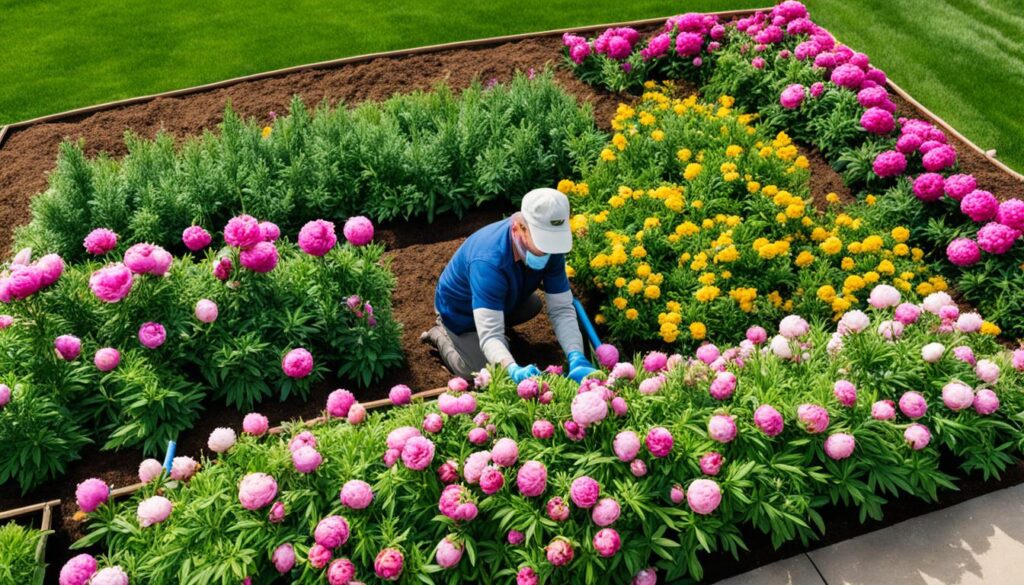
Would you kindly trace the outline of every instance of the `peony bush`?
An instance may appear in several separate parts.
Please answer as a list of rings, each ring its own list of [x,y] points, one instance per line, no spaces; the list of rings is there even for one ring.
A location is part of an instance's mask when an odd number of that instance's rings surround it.
[[[47,533],[36,529],[25,527],[13,521],[0,525],[0,576],[5,582],[29,585],[43,585],[46,566],[41,558],[37,557],[40,543],[45,537]]]
[[[129,500],[101,502],[89,515],[89,533],[75,547],[100,546],[106,563],[126,568],[133,580],[148,582],[213,582],[266,581],[281,576],[294,583],[343,582],[415,581],[419,575],[447,581],[530,583],[555,580],[583,583],[700,579],[702,553],[722,550],[738,556],[752,530],[769,534],[776,547],[794,539],[807,543],[825,531],[820,509],[829,504],[857,508],[861,518],[879,518],[885,502],[898,496],[934,499],[963,473],[999,474],[1016,459],[1024,442],[1018,414],[1024,406],[1024,352],[1011,352],[952,315],[953,301],[942,292],[927,296],[915,318],[891,335],[898,307],[867,308],[864,323],[849,319],[826,329],[794,315],[709,359],[707,345],[690,355],[641,355],[579,385],[558,376],[534,381],[552,396],[544,401],[497,373],[476,389],[453,383],[444,398],[473,397],[472,407],[452,410],[441,401],[414,401],[348,421],[357,404],[339,389],[328,402],[329,421],[313,427],[290,425],[278,436],[244,434],[184,483],[172,484],[160,476]],[[312,449],[323,458],[313,470],[297,469],[294,452]],[[154,496],[168,499],[154,524],[139,511]],[[725,373],[735,386],[728,397],[712,389]],[[663,378],[655,390],[641,390],[644,381]],[[476,429],[484,433],[483,442],[469,439]],[[608,406],[617,400],[627,405],[621,411]]]

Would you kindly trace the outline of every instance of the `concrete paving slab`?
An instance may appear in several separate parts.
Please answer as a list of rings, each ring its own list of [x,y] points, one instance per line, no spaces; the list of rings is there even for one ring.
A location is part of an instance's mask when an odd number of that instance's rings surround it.
[[[806,555],[801,554],[771,564],[760,567],[752,571],[717,582],[717,585],[826,585]]]
[[[846,541],[808,553],[828,585],[1024,585],[1024,484],[995,492]]]

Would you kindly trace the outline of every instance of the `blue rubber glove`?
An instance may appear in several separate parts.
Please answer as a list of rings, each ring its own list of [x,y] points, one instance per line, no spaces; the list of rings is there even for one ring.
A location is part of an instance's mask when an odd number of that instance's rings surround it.
[[[516,362],[508,365],[506,369],[512,380],[518,384],[524,380],[535,376],[539,376],[541,372],[537,366],[532,364],[525,366],[519,366]]]
[[[582,352],[574,351],[567,354],[569,369],[568,377],[578,383],[591,374],[597,371],[587,359]]]

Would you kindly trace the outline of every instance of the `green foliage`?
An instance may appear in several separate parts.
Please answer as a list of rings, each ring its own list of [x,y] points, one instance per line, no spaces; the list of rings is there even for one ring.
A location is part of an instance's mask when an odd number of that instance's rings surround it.
[[[430,221],[442,213],[460,215],[488,201],[508,198],[514,203],[529,190],[574,173],[604,136],[594,127],[590,106],[581,106],[555,82],[550,71],[531,78],[519,73],[510,83],[484,87],[477,83],[458,94],[442,84],[433,91],[398,95],[384,102],[367,102],[351,108],[323,103],[311,113],[299,97],[292,100],[290,115],[277,117],[264,128],[262,120],[243,120],[228,105],[218,134],[207,132],[176,149],[172,136],[161,132],[154,141],[126,133],[127,156],[116,162],[103,155],[92,161],[84,156],[82,143],[63,143],[48,189],[33,199],[33,222],[17,231],[17,245],[55,252],[71,262],[85,257],[82,241],[93,228],[106,227],[119,234],[121,247],[144,241],[163,246],[173,252],[185,252],[180,240],[183,229],[198,223],[213,232],[241,211],[278,224],[285,233],[292,233],[313,216],[339,221],[354,215],[366,215],[377,221],[418,218]]]
[[[1008,353],[988,335],[934,332],[939,319],[927,313],[893,342],[876,333],[877,323],[893,317],[890,311],[870,311],[873,322],[864,332],[844,335],[841,347],[829,347],[830,332],[817,326],[798,341],[806,355],[798,360],[779,359],[772,351],[743,350],[744,363],[726,362],[738,380],[735,394],[720,402],[708,393],[715,372],[701,363],[685,363],[663,374],[667,380],[656,393],[640,393],[639,382],[654,377],[633,360],[640,377],[610,382],[617,396],[627,401],[628,413],[589,425],[582,440],[572,441],[559,428],[551,439],[536,439],[530,430],[535,420],[572,420],[577,387],[563,377],[545,377],[555,398],[548,405],[518,397],[515,383],[500,374],[475,398],[494,426],[491,440],[506,437],[518,442],[518,463],[502,470],[505,485],[491,496],[464,482],[465,500],[478,504],[479,516],[459,523],[439,513],[439,498],[444,486],[433,468],[451,459],[464,471],[467,457],[490,447],[469,445],[465,435],[478,425],[468,416],[446,416],[439,434],[424,433],[436,446],[431,466],[421,472],[409,469],[400,461],[388,469],[382,461],[389,433],[400,427],[420,427],[426,414],[438,412],[438,404],[427,401],[371,414],[357,427],[338,419],[313,427],[289,426],[281,436],[245,437],[182,486],[158,480],[131,499],[106,504],[90,516],[89,533],[75,547],[102,546],[108,563],[122,565],[136,581],[231,584],[247,576],[264,580],[278,577],[269,559],[277,545],[291,543],[299,560],[286,578],[297,584],[322,583],[323,574],[305,561],[317,523],[327,515],[342,514],[350,524],[350,539],[333,554],[353,561],[359,579],[373,583],[373,560],[384,547],[397,547],[404,555],[403,583],[508,583],[522,566],[533,567],[544,582],[589,583],[628,582],[639,570],[654,565],[667,581],[702,578],[702,554],[721,550],[739,558],[751,530],[770,535],[775,548],[796,539],[807,545],[827,530],[820,510],[829,504],[856,509],[862,522],[882,515],[883,505],[895,498],[918,497],[933,502],[942,490],[955,489],[955,477],[940,469],[940,456],[966,472],[997,476],[1019,452],[1024,375],[1010,366]],[[600,558],[591,543],[597,530],[590,512],[571,503],[570,484],[584,474],[600,483],[601,496],[617,500],[622,513],[612,526],[621,535],[622,547],[612,558]],[[917,422],[933,429],[932,443],[914,452],[903,439],[910,419],[876,420],[871,415],[875,401],[896,400],[909,389],[923,393],[930,407]],[[703,478],[699,458],[714,450],[725,460],[714,479],[722,492],[721,504],[708,516],[670,500],[670,490]],[[626,429],[642,437],[660,425],[675,438],[670,454],[660,459],[642,450],[648,473],[637,478],[614,453],[613,440]],[[273,475],[287,513],[282,524],[270,523],[265,510],[243,510],[236,495],[241,478],[256,471]],[[997,412],[984,417],[970,408],[955,413],[942,405],[942,387],[954,380],[996,391],[1002,404]],[[949,347],[965,344],[1003,368],[999,381],[988,385],[949,351],[935,364],[921,360],[921,347],[937,340]],[[287,443],[302,430],[313,431],[325,462],[307,476],[295,472]],[[160,492],[175,504],[169,520],[141,529],[135,516],[138,501]],[[537,460],[547,467],[546,491],[539,497],[525,497],[515,488],[520,464]],[[374,494],[371,506],[354,511],[338,504],[338,489],[351,479],[369,482]],[[831,418],[825,434],[806,432],[795,414],[802,403],[827,407]],[[764,403],[774,406],[786,420],[783,433],[769,438],[754,423],[753,412]],[[707,423],[716,413],[732,415],[739,429],[735,439],[723,444],[708,438]],[[433,563],[437,542],[452,537],[465,551],[457,568],[446,570]],[[557,537],[571,541],[576,557],[567,567],[555,568],[546,560],[544,547]],[[834,461],[822,448],[829,433],[849,433],[857,442],[851,457]],[[570,518],[556,523],[546,515],[546,501],[556,495],[570,502]],[[855,405],[841,406],[832,390],[841,377],[857,386]],[[504,544],[510,529],[524,533],[523,545]]]
[[[0,582],[23,585],[43,585],[46,565],[42,561],[41,554],[43,541],[48,532],[25,527],[11,521],[0,526]]]

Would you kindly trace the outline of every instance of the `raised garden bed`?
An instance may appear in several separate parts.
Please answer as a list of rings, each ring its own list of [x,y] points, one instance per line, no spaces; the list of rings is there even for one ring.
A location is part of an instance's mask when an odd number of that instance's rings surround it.
[[[51,167],[57,142],[62,136],[85,137],[87,155],[103,150],[123,155],[121,136],[126,127],[150,137],[159,125],[171,130],[176,140],[214,125],[227,98],[242,115],[262,118],[271,110],[283,111],[291,94],[302,93],[310,103],[322,97],[343,98],[347,103],[386,97],[395,91],[429,87],[441,79],[462,88],[473,78],[507,80],[514,70],[540,69],[546,61],[558,61],[561,42],[558,38],[544,37],[513,41],[486,48],[463,48],[409,57],[382,57],[362,63],[243,82],[195,94],[163,98],[95,113],[81,113],[76,121],[46,121],[9,133],[0,152],[0,192],[8,225],[25,223],[28,199],[44,187],[43,174]],[[378,238],[386,244],[398,282],[393,300],[396,320],[405,324],[402,343],[410,368],[389,377],[373,391],[360,395],[361,400],[381,396],[392,384],[405,383],[416,389],[439,386],[448,378],[417,336],[433,322],[431,294],[436,277],[459,242],[476,228],[494,220],[511,210],[509,205],[494,204],[459,221],[445,217],[431,225],[395,224],[378,231]],[[44,486],[44,493],[65,499],[65,514],[69,518],[74,509],[72,493],[77,482],[95,475],[116,486],[134,483],[135,467],[142,456],[128,451],[114,455],[89,453],[85,461],[71,465],[66,484]],[[959,147],[961,169],[974,174],[980,185],[1007,196],[1020,188],[1019,178],[1011,175],[955,135],[949,141]],[[561,68],[555,78],[580,100],[594,104],[598,121],[605,129],[622,97],[585,86]],[[212,428],[239,425],[243,413],[229,409],[211,410],[184,438],[179,449],[186,454],[199,454]],[[829,192],[838,192],[845,201],[853,198],[828,163],[811,149],[801,149],[810,157],[810,191],[819,199]],[[307,403],[268,404],[259,408],[275,422],[318,414],[333,383],[314,388]],[[557,346],[547,325],[522,329],[520,333],[532,348],[525,356],[542,364],[558,360]],[[826,534],[853,535],[879,523],[861,525],[840,508],[826,514],[831,530]],[[979,493],[1021,480],[1019,463],[998,482],[969,482],[965,493]],[[927,113],[896,97],[899,115],[927,117]],[[909,510],[904,498],[885,507],[885,524],[900,517],[888,515],[892,509]],[[5,488],[0,508],[18,504],[21,500]],[[64,534],[80,535],[79,526],[69,520],[64,523]],[[781,557],[769,554],[751,556],[765,562]],[[944,496],[940,503],[952,503],[954,497]],[[918,512],[929,508],[916,504]],[[708,576],[727,576],[713,571]],[[749,564],[732,565],[738,570]],[[59,567],[62,559],[50,561]]]

